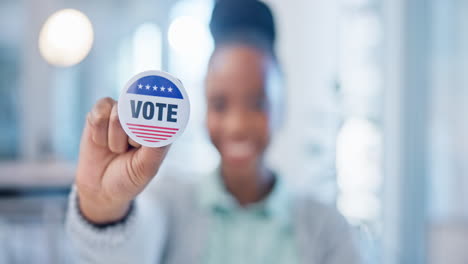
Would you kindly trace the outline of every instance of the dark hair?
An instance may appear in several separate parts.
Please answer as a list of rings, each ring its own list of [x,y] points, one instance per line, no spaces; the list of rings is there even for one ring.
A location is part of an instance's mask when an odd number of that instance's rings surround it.
[[[272,75],[273,78],[268,78],[269,88],[267,93],[270,99],[272,107],[271,108],[273,119],[273,123],[275,127],[280,125],[283,118],[283,95],[281,79],[281,69],[275,51],[276,32],[273,14],[269,7],[264,3],[258,0],[217,0],[213,10],[210,25],[210,30],[214,40],[216,49],[224,45],[235,44],[244,44],[259,50],[272,58],[275,63],[275,74]]]
[[[210,30],[214,40],[216,48],[226,43],[240,43],[253,46],[269,53],[275,58],[275,49],[276,33],[274,20],[272,12],[266,4],[257,0],[217,0],[213,10],[210,25]]]

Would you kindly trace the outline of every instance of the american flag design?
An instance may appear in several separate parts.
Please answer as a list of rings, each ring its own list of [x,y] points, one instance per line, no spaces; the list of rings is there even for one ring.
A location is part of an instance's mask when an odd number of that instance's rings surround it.
[[[124,88],[120,96],[118,108],[119,112],[119,118],[122,126],[130,138],[145,146],[154,147],[158,147],[170,144],[182,133],[188,121],[190,107],[188,97],[180,81],[174,77],[167,73],[158,71],[147,71],[139,74],[130,80]]]
[[[143,141],[150,142],[158,142],[170,139],[172,136],[176,134],[179,129],[175,128],[173,128],[154,126],[142,125],[127,123],[127,125],[132,133],[133,134],[137,137],[141,138]]]

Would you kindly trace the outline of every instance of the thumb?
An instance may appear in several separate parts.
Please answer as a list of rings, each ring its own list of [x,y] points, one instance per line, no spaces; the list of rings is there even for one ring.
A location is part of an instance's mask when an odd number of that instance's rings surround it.
[[[146,183],[156,174],[166,155],[170,147],[170,145],[166,146],[157,148],[153,148],[142,146],[136,152],[132,163],[134,173],[140,174],[136,177],[140,178],[140,177],[144,179]]]

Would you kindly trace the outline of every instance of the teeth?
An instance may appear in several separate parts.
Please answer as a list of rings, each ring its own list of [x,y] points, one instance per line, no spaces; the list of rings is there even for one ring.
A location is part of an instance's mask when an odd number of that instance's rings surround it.
[[[226,149],[226,151],[229,156],[238,157],[242,157],[249,156],[254,151],[253,146],[254,145],[247,143],[249,142],[243,142],[239,143],[231,143],[227,144]]]

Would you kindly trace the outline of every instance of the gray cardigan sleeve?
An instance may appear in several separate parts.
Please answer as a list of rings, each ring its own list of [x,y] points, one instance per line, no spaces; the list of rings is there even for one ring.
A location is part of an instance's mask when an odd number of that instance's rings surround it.
[[[325,264],[339,264],[343,263],[354,264],[364,264],[356,244],[356,240],[350,227],[344,217],[336,212],[332,212],[329,216],[326,221],[328,224],[324,228],[323,232],[326,237],[323,238],[323,242],[326,246],[323,262]]]
[[[345,219],[336,210],[317,201],[309,197],[301,197],[296,200],[295,215],[294,219],[296,224],[300,250],[303,259],[307,260],[308,263],[335,264],[359,264],[363,263],[359,252],[356,246],[356,242],[350,227]]]
[[[87,220],[82,217],[77,204],[77,198],[76,189],[73,187],[69,200],[69,206],[67,214],[66,225],[67,233],[72,245],[74,255],[77,263],[91,263],[95,264],[104,263],[128,263],[153,264],[158,263],[162,257],[166,235],[166,227],[167,223],[164,211],[157,201],[151,199],[149,195],[140,195],[135,201],[134,207],[125,220],[121,223],[111,226],[103,228],[98,228],[90,224]]]

